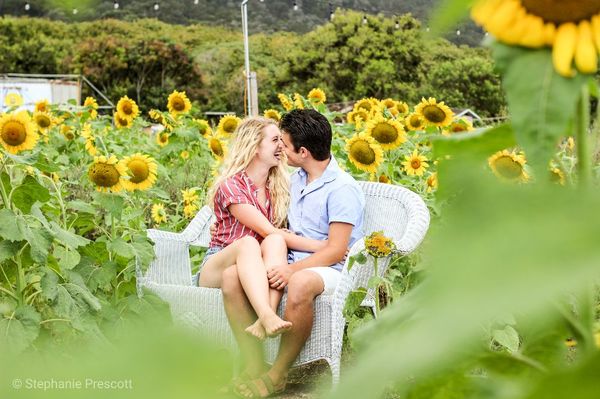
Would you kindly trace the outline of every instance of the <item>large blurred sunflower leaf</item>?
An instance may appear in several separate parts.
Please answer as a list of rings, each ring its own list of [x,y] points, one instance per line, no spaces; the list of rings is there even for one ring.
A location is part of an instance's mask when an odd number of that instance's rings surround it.
[[[497,42],[492,45],[494,57],[498,68],[502,74],[503,86],[506,92],[511,119],[519,145],[524,149],[527,157],[534,169],[541,174],[546,170],[548,163],[555,151],[558,139],[568,133],[567,129],[575,114],[577,101],[580,96],[581,90],[587,79],[586,75],[579,74],[572,78],[565,78],[556,73],[553,66],[551,53],[549,49],[534,50],[517,47],[509,46]]]
[[[382,312],[379,319],[365,326],[358,337],[364,349],[356,359],[355,365],[347,372],[333,398],[377,397],[393,381],[408,388],[410,379],[423,380],[436,373],[451,369],[458,362],[471,356],[483,338],[481,328],[505,313],[517,313],[522,317],[541,326],[549,324],[559,316],[552,303],[567,292],[576,292],[599,276],[600,248],[596,243],[600,231],[600,196],[596,193],[586,193],[551,187],[507,185],[490,179],[470,183],[453,199],[444,212],[444,223],[433,227],[423,251],[426,276],[422,283]]]
[[[50,198],[50,192],[43,186],[32,176],[26,176],[21,185],[15,188],[12,195],[12,200],[15,206],[25,213],[29,213],[31,210],[31,206],[37,201],[42,202],[47,202]]]

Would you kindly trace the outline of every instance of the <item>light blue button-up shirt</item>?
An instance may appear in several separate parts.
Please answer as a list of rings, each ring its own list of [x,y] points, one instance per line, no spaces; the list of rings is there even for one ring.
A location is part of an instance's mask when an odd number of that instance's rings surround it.
[[[318,240],[328,239],[329,227],[330,223],[341,222],[353,225],[350,244],[363,237],[363,219],[365,200],[363,192],[353,177],[341,169],[332,154],[329,164],[322,175],[307,185],[307,172],[300,168],[291,175],[291,199],[288,217],[290,230],[299,235]],[[294,261],[298,261],[311,255],[312,253],[297,251],[291,251]],[[341,271],[343,263],[330,266]]]

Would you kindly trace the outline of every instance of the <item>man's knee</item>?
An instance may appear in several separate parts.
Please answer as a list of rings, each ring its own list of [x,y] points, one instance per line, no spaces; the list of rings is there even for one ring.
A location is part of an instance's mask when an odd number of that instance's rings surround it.
[[[309,271],[299,271],[291,275],[288,285],[287,298],[287,306],[295,307],[312,305],[316,296],[318,296],[323,290],[323,283],[320,277],[316,273]]]
[[[224,296],[230,296],[235,294],[239,292],[242,288],[237,271],[236,265],[232,265],[224,270],[222,274],[222,291]]]

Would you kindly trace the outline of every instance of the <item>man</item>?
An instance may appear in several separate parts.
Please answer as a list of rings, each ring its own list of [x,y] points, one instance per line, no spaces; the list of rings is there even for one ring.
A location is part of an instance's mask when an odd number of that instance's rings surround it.
[[[271,288],[280,289],[287,287],[287,302],[284,319],[292,323],[292,328],[282,335],[279,353],[272,367],[264,373],[264,363],[261,343],[243,332],[244,328],[254,321],[255,316],[238,278],[236,266],[232,266],[223,272],[222,287],[226,312],[242,353],[248,362],[245,374],[245,381],[237,384],[236,390],[244,397],[263,397],[285,389],[287,373],[310,335],[312,327],[315,297],[325,292],[333,292],[339,280],[347,248],[363,236],[362,223],[365,200],[362,191],[354,179],[340,168],[331,153],[332,129],[326,118],[315,110],[295,110],[283,116],[280,124],[288,165],[300,168],[291,175],[291,199],[289,213],[289,229],[295,233],[314,239],[327,240],[327,245],[316,253],[290,252],[290,263],[270,268],[267,273]]]

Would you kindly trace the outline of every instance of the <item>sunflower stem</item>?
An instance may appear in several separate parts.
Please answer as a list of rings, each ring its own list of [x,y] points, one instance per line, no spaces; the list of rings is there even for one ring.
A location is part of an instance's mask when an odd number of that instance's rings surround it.
[[[4,204],[7,209],[11,209],[10,202],[7,195],[6,190],[4,186],[4,183],[0,180],[0,192]],[[1,176],[3,172],[4,173],[6,169],[5,165],[7,157],[3,157],[3,158],[0,169],[0,178],[1,180]],[[10,176],[7,172],[8,177],[9,175],[9,179],[10,181]]]
[[[589,141],[588,134],[590,109],[589,94],[589,89],[587,84],[583,86],[580,99],[577,106],[577,111],[575,117],[576,141],[577,159],[578,157],[577,167],[579,179],[579,187],[582,189],[588,188],[591,180],[591,155],[589,151]]]

